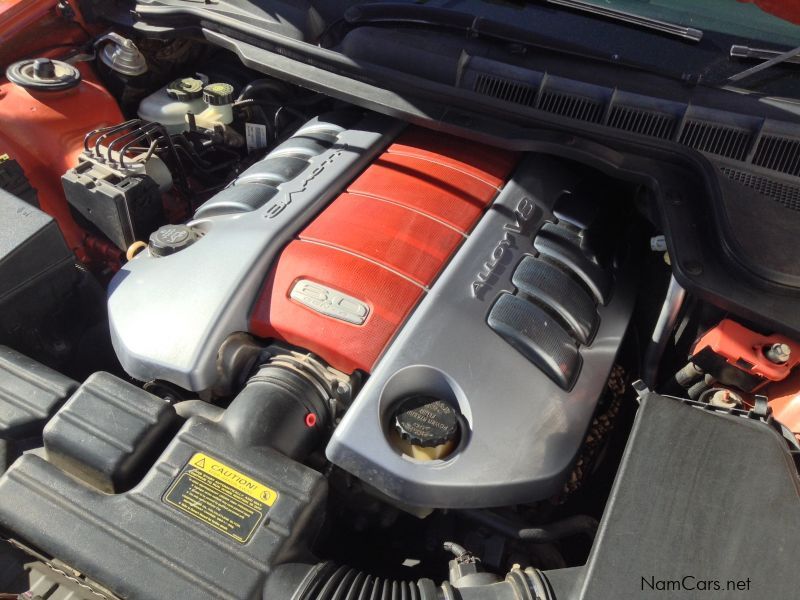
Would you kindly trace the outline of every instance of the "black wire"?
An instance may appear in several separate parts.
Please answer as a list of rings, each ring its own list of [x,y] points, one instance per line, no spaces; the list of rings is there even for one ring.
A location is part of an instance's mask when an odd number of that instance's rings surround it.
[[[234,108],[242,109],[255,108],[259,117],[268,130],[268,139],[276,139],[277,133],[275,129],[264,111],[263,107],[260,103],[251,101],[250,99],[236,101],[233,105]]]

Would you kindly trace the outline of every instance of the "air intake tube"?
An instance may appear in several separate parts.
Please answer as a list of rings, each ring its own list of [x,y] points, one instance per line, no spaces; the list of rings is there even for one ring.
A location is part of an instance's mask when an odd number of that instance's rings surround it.
[[[219,422],[239,445],[251,447],[270,447],[295,460],[302,462],[323,439],[323,434],[330,422],[329,399],[332,393],[330,381],[325,379],[315,362],[299,354],[288,354],[275,357],[256,372],[222,415]]]
[[[494,575],[480,571],[477,559],[453,543],[461,553],[450,564],[450,580],[438,586],[430,579],[408,581],[377,577],[347,566],[326,562],[312,566],[296,564],[289,564],[279,567],[269,579],[264,598],[286,598],[292,600],[515,600],[556,600],[545,576],[538,569],[514,567],[503,580]]]
[[[324,561],[315,565],[292,563],[277,566],[267,580],[263,597],[293,600],[555,600],[548,582],[541,572],[532,568],[525,569],[515,566],[504,579],[481,569],[479,559],[458,544],[447,542],[444,548],[455,557],[449,562],[449,580],[438,586],[430,579],[411,581],[397,580],[369,575],[354,568]],[[227,409],[217,415],[207,415],[218,422],[239,445],[251,447],[269,447],[297,461],[302,461],[319,445],[331,423],[331,399],[335,397],[336,381],[331,379],[320,364],[308,355],[291,353],[275,356],[252,376]],[[193,405],[183,403],[188,411]]]

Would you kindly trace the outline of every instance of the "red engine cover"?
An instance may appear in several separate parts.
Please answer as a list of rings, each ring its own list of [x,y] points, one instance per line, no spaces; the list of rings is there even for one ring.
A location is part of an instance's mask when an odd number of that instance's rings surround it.
[[[255,305],[251,318],[251,331],[258,336],[280,339],[316,353],[336,368],[349,373],[359,368],[369,372],[392,337],[494,198],[516,162],[518,155],[422,129],[409,128],[283,251]],[[291,297],[299,288],[304,302]]]

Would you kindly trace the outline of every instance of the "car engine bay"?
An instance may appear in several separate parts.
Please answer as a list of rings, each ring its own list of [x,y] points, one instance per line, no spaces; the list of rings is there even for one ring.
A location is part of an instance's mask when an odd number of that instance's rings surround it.
[[[737,494],[740,515],[759,506],[760,491],[732,474],[742,468],[774,491],[775,513],[796,511],[797,458],[800,452],[800,348],[793,250],[774,263],[780,275],[745,275],[750,259],[717,231],[737,224],[708,200],[759,193],[722,175],[699,151],[592,133],[582,136],[556,123],[505,143],[462,120],[407,118],[279,77],[209,36],[157,35],[156,26],[175,26],[166,3],[143,2],[137,15],[152,27],[120,27],[93,2],[79,15],[68,1],[38,25],[39,52],[28,34],[11,54],[0,88],[0,551],[3,591],[21,598],[441,599],[552,600],[607,597],[617,583],[608,573],[656,560],[658,539],[675,551],[674,515]],[[318,47],[362,49],[364,30],[333,44],[339,22],[320,27]],[[797,539],[762,514],[765,547],[797,547]],[[675,497],[662,513],[647,504],[648,486],[658,498]],[[348,21],[375,23],[367,6]],[[707,532],[711,537],[728,535],[727,523]],[[706,471],[712,486],[690,481]]]

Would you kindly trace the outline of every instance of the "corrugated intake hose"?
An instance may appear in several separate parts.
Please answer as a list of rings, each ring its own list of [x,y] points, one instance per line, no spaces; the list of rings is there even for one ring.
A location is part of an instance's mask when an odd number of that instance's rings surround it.
[[[332,563],[323,563],[315,568],[316,572],[297,600],[439,600],[440,596],[433,581],[428,579],[423,579],[413,582],[386,579],[369,575],[347,566],[338,566]]]
[[[396,580],[370,575],[351,567],[325,562],[313,566],[287,565],[278,568],[270,579],[264,598],[280,597],[295,600],[556,600],[551,588],[543,574],[538,569],[514,567],[503,580],[496,580],[482,584],[457,587],[447,582],[438,587],[430,578],[411,581]]]

